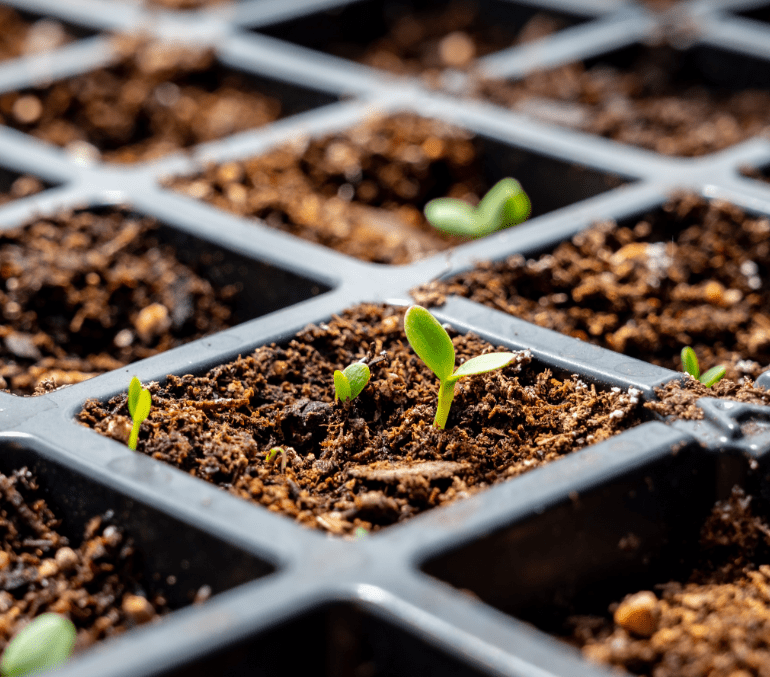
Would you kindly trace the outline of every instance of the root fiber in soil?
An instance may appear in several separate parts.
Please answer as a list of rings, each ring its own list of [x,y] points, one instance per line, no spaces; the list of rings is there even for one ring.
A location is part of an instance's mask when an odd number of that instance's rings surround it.
[[[719,200],[707,201],[691,194],[670,200],[662,209],[623,225],[612,222],[598,224],[556,247],[553,252],[528,260],[519,254],[499,263],[485,263],[448,281],[435,281],[413,293],[421,305],[439,304],[446,295],[457,294],[548,328],[674,370],[681,369],[679,356],[682,346],[693,346],[703,371],[719,363],[727,366],[727,378],[738,381],[745,376],[755,378],[770,365],[770,280],[765,272],[770,269],[770,219],[751,216],[737,207]]]
[[[432,427],[439,383],[408,345],[403,330],[403,309],[362,304],[321,325],[310,325],[285,346],[262,346],[252,354],[215,368],[203,376],[169,376],[165,384],[149,383],[153,408],[139,435],[138,451],[167,462],[246,499],[293,518],[305,526],[339,534],[350,534],[358,527],[374,531],[481,490],[595,442],[602,441],[645,420],[638,391],[600,391],[576,377],[556,378],[549,370],[535,366],[525,350],[504,370],[460,380],[445,431]],[[131,428],[124,393],[105,403],[89,399],[77,420],[125,444]],[[334,404],[333,371],[364,357],[383,353],[387,360],[372,366],[371,382],[353,402]],[[458,362],[497,349],[473,335],[453,335]],[[266,452],[277,445],[285,449],[286,469],[282,473],[280,456],[267,463]]]

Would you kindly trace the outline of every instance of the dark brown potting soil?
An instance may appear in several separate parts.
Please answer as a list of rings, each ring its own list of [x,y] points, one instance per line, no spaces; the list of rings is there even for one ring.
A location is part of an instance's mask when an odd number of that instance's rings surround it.
[[[703,371],[719,363],[726,365],[728,378],[738,381],[745,375],[755,379],[770,363],[770,219],[751,216],[729,203],[690,195],[674,198],[663,208],[622,226],[610,221],[581,232],[549,253],[530,260],[518,255],[499,263],[486,263],[447,282],[433,282],[413,295],[423,305],[440,302],[448,294],[460,295],[543,326],[652,363],[679,370],[681,347],[693,346]]]
[[[574,641],[581,645],[584,655],[592,660],[621,667],[634,674],[656,677],[761,677],[767,674],[770,655],[770,526],[755,513],[752,498],[736,488],[729,500],[718,502],[702,528],[699,560],[689,579],[670,581],[631,595],[610,605],[608,617],[577,616],[570,619]]]
[[[246,75],[217,67],[212,51],[194,50],[177,45],[123,38],[115,41],[121,57],[115,65],[42,87],[0,95],[0,122],[81,155],[100,156],[109,162],[128,163],[153,159],[165,154],[266,124],[277,119],[281,113],[281,102],[257,91]]]
[[[33,176],[29,175],[22,175],[13,180],[7,190],[0,189],[0,206],[14,200],[32,195],[42,191],[46,187],[40,180]]]
[[[684,377],[682,381],[674,380],[656,389],[657,401],[646,402],[644,407],[663,417],[672,417],[677,419],[700,420],[704,418],[703,410],[696,406],[697,400],[704,397],[720,398],[742,403],[769,406],[770,402],[770,391],[764,388],[756,388],[748,377],[740,384],[728,379],[724,379],[711,387],[707,387],[692,377]]]
[[[333,318],[328,324],[310,325],[285,346],[268,345],[250,355],[212,369],[206,376],[169,377],[165,385],[149,384],[153,407],[140,432],[138,450],[311,527],[345,535],[360,527],[373,531],[486,488],[640,423],[644,417],[638,390],[599,392],[576,377],[556,379],[550,371],[532,366],[528,352],[518,353],[515,362],[502,370],[460,381],[445,431],[433,427],[438,381],[409,347],[403,331],[403,309],[364,304]],[[132,427],[122,394],[105,403],[89,399],[78,418],[82,423],[125,443]],[[334,403],[333,372],[367,355],[380,355],[383,350],[387,361],[373,364],[371,381],[358,398],[348,403]],[[497,349],[473,335],[453,336],[458,362]],[[267,463],[266,452],[277,445],[285,449],[286,469],[281,472],[282,455]]]
[[[178,261],[171,246],[162,244],[156,233],[159,224],[153,219],[135,216],[119,208],[100,211],[66,212],[54,217],[38,219],[23,227],[0,233],[0,340],[0,386],[18,394],[31,394],[38,386],[44,389],[74,383],[222,329],[234,322],[231,306],[236,290],[232,288],[216,289],[187,266]]]
[[[53,19],[27,20],[12,8],[5,6],[0,6],[0,61],[13,58],[25,56],[54,49],[68,42],[72,39],[62,24]]]
[[[24,467],[8,476],[0,474],[0,512],[2,516],[3,534],[0,549],[0,650],[4,649],[9,640],[33,618],[45,612],[54,612],[68,617],[78,629],[76,651],[98,640],[118,634],[135,625],[150,621],[169,610],[166,600],[159,594],[150,594],[132,541],[107,516],[95,516],[88,523],[83,534],[71,541],[61,533],[62,521],[48,506],[32,473]]]
[[[682,156],[699,156],[728,147],[755,135],[767,135],[770,131],[770,91],[758,89],[731,90],[710,85],[703,77],[688,69],[687,60],[679,51],[667,47],[641,48],[638,55],[627,67],[612,65],[610,61],[588,66],[580,62],[543,72],[535,72],[516,82],[495,81],[479,85],[480,95],[498,104],[528,115],[669,155]]]
[[[172,179],[168,184],[179,191],[240,215],[260,218],[270,226],[364,260],[381,263],[402,264],[448,248],[460,241],[436,232],[425,219],[421,209],[428,200],[441,196],[463,197],[475,204],[491,186],[486,183],[481,165],[479,148],[472,134],[450,125],[411,114],[401,114],[384,118],[376,117],[351,129],[276,149],[260,157],[210,167],[197,176]]]

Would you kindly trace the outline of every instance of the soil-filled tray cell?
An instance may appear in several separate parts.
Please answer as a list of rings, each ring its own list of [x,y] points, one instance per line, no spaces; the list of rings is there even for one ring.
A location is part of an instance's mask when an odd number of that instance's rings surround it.
[[[203,677],[213,674],[226,674],[231,677],[248,677],[257,674],[267,677],[280,677],[286,674],[286,656],[291,655],[292,674],[309,674],[327,677],[442,677],[449,675],[460,677],[483,677],[489,673],[467,663],[464,658],[445,648],[440,648],[425,639],[430,635],[423,629],[417,637],[402,621],[383,618],[371,606],[350,602],[339,602],[325,605],[274,627],[244,642],[206,657],[178,671],[164,673],[164,677]],[[297,637],[302,637],[305,650],[294,653]]]
[[[401,264],[433,254],[461,242],[436,231],[427,222],[421,210],[430,199],[446,196],[464,198],[476,204],[495,182],[509,175],[519,179],[533,202],[533,218],[618,186],[626,179],[504,144],[432,119],[404,113],[388,117],[374,117],[348,130],[280,147],[263,156],[206,168],[200,175],[173,179],[167,184],[176,190],[242,216],[257,217],[270,226],[369,262]]]
[[[0,168],[0,206],[17,199],[30,196],[40,192],[49,186],[39,179],[31,175],[27,174],[21,175],[15,172]]]
[[[758,167],[744,166],[740,168],[739,172],[743,176],[770,184],[770,164]]]
[[[0,305],[2,309],[0,365],[1,386],[17,394],[29,394],[80,381],[286,306],[325,290],[321,285],[265,264],[250,260],[125,209],[108,208],[63,213],[35,220],[25,226],[0,233]]]
[[[735,599],[736,606],[726,603],[726,617],[705,619],[712,602],[698,590],[692,590],[692,599],[680,600],[679,611],[663,617],[641,649],[639,638],[616,629],[612,640],[585,651],[590,657],[629,655],[627,663],[613,660],[635,674],[698,677],[736,675],[736,653],[762,648],[766,656],[767,598],[761,599],[767,586],[760,581],[749,599],[740,592],[756,574],[738,571],[746,564],[750,570],[768,562],[767,526],[742,518],[714,501],[729,497],[735,482],[752,482],[747,462],[738,457],[707,457],[695,445],[662,453],[655,462],[636,468],[605,484],[583,491],[490,535],[428,561],[423,567],[428,573],[476,595],[493,606],[572,643],[593,643],[587,638],[607,637],[612,612],[627,593],[646,589],[662,597],[689,591],[674,584],[707,579],[736,582],[732,590],[723,590],[723,599]],[[710,650],[713,658],[729,655],[728,670],[688,669]],[[667,655],[668,648],[690,631],[693,639],[688,650]],[[741,628],[732,639],[728,627],[733,623]],[[734,555],[742,545],[750,546],[732,560],[724,555]],[[725,641],[710,646],[709,635]],[[675,669],[659,671],[665,663]],[[641,610],[635,617],[641,628]],[[486,575],[478,576],[479,566]]]
[[[195,50],[175,44],[122,38],[115,41],[118,59],[114,65],[45,86],[0,95],[0,122],[78,154],[99,157],[109,162],[128,163],[150,160],[173,152],[268,124],[280,118],[332,102],[333,96],[223,67],[210,50]]]
[[[755,378],[770,366],[770,281],[766,273],[770,266],[770,220],[764,216],[753,216],[728,203],[687,195],[672,199],[664,208],[620,223],[604,222],[580,233],[550,252],[528,260],[519,254],[499,263],[488,263],[450,280],[431,283],[414,296],[423,304],[442,299],[442,295],[457,294],[543,326],[670,369],[681,370],[680,351],[686,344],[693,347],[704,370],[721,363],[727,367],[727,377],[736,381],[745,376]]]
[[[766,23],[770,23],[770,4],[764,4],[755,9],[739,12],[739,16],[741,16]]]
[[[634,45],[584,62],[576,62],[548,71],[531,73],[520,81],[494,81],[478,84],[480,95],[498,104],[551,123],[564,125],[668,155],[681,156],[700,156],[720,150],[754,136],[767,134],[770,127],[770,62],[701,45],[682,51],[670,47]]]
[[[579,23],[581,18],[553,12],[539,12],[532,6],[497,0],[438,2],[433,0],[408,2],[382,2],[371,0],[351,3],[279,24],[255,29],[262,33],[400,75],[421,75],[435,83],[443,68],[464,69],[472,66],[475,59],[509,47],[538,39],[567,26]]]
[[[69,42],[75,37],[79,37],[89,34],[83,30],[74,30],[70,27],[66,27],[60,22],[51,18],[43,18],[23,13],[4,5],[0,5],[0,61],[37,54],[55,49]]]
[[[100,640],[112,637],[143,623],[157,621],[169,611],[208,599],[212,595],[271,572],[273,566],[118,492],[114,491],[19,443],[6,441],[0,444],[0,504],[3,520],[3,537],[0,549],[0,648],[33,617],[49,611],[61,614],[73,621],[78,631],[76,652]]]
[[[434,427],[438,381],[408,345],[403,328],[403,309],[362,304],[322,324],[310,325],[286,345],[269,345],[201,376],[168,376],[165,384],[149,383],[153,406],[146,425],[140,430],[138,451],[181,467],[185,471],[293,518],[305,526],[347,535],[359,527],[374,531],[429,509],[462,498],[634,426],[650,416],[642,407],[639,390],[600,390],[575,376],[558,375],[532,361],[528,351],[517,352],[512,362],[502,370],[466,378],[458,385],[445,430]],[[105,403],[90,399],[77,418],[84,424],[125,443],[131,428],[124,393]],[[364,357],[372,361],[370,381],[359,396],[350,402],[334,403],[333,373]],[[458,364],[476,355],[501,350],[471,334],[453,336]],[[285,452],[267,460],[267,452],[277,446]]]

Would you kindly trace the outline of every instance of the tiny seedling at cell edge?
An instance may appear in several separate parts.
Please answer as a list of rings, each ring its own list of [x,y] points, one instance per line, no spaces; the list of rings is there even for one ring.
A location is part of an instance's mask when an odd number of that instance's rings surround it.
[[[474,239],[483,237],[496,231],[520,224],[531,215],[531,201],[518,181],[512,178],[505,178],[494,185],[486,194],[475,208],[464,200],[446,197],[429,201],[424,208],[425,217],[433,227],[448,234],[460,237]]]
[[[44,613],[33,620],[12,638],[3,653],[0,663],[0,676],[5,677],[19,677],[49,670],[64,663],[72,653],[76,638],[76,628],[70,620],[56,613]]]
[[[136,450],[141,423],[148,417],[151,406],[151,396],[149,390],[142,388],[141,383],[136,376],[132,378],[128,391],[127,406],[133,421],[133,426],[129,437],[128,446],[131,450]]]
[[[407,339],[415,352],[440,380],[437,408],[433,425],[441,429],[445,428],[455,389],[456,383],[463,377],[484,373],[502,368],[516,358],[516,354],[508,352],[485,354],[469,359],[455,370],[455,351],[451,339],[446,331],[431,313],[423,307],[415,305],[410,307],[405,314],[404,326]]]
[[[354,399],[361,393],[368,383],[371,375],[369,367],[365,362],[355,362],[344,369],[343,371],[335,370],[333,375],[335,392],[335,404],[338,400],[347,401]]]
[[[287,462],[287,457],[285,449],[282,447],[272,447],[267,453],[265,458],[265,462],[267,463],[271,462],[280,454],[282,458],[281,461],[281,474],[285,473]]]
[[[696,354],[692,348],[688,346],[683,348],[681,352],[681,359],[684,371],[692,376],[706,386],[711,387],[721,380],[725,376],[726,368],[722,365],[713,367],[701,375],[700,368]]]

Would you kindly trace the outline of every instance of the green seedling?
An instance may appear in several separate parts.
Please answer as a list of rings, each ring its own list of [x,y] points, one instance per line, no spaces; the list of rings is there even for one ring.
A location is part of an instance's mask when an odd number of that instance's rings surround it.
[[[266,463],[272,462],[280,453],[282,457],[281,462],[281,474],[285,473],[287,462],[287,455],[285,449],[282,447],[272,447],[267,453],[265,459]]]
[[[692,376],[708,387],[711,387],[721,380],[725,375],[727,369],[722,365],[713,367],[701,375],[698,360],[695,351],[689,346],[683,348],[681,352],[681,359],[684,371]]]
[[[346,401],[354,399],[361,393],[368,383],[371,375],[369,366],[363,362],[355,362],[347,367],[342,371],[334,370],[335,404],[338,400]]]
[[[404,322],[405,333],[410,344],[415,352],[440,380],[437,408],[433,425],[441,429],[445,428],[456,385],[461,378],[500,369],[510,363],[517,356],[513,353],[492,353],[478,356],[470,359],[455,369],[455,351],[451,339],[446,331],[431,313],[423,307],[414,305],[407,310]]]
[[[5,649],[0,662],[0,676],[5,677],[19,677],[49,670],[65,662],[71,654],[76,640],[76,628],[72,622],[59,614],[46,613],[39,616],[13,637]]]
[[[518,181],[512,178],[505,178],[494,185],[486,194],[475,208],[463,200],[452,198],[437,198],[427,203],[424,209],[424,214],[433,227],[448,234],[466,238],[480,238],[499,230],[520,224],[528,218],[531,212],[531,202]]]
[[[151,396],[149,390],[142,388],[141,383],[137,377],[133,377],[130,383],[127,401],[128,409],[133,421],[133,426],[129,437],[128,446],[131,450],[136,450],[138,439],[139,430],[142,422],[148,417],[151,406]]]

